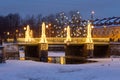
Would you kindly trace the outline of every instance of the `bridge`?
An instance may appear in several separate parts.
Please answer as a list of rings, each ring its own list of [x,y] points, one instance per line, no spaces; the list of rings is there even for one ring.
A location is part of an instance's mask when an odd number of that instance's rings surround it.
[[[66,56],[69,57],[82,57],[84,54],[86,50],[84,50],[85,46],[87,43],[85,42],[86,38],[71,38],[71,42],[67,43],[65,43],[65,39],[67,38],[54,38],[50,37],[52,38],[47,38],[48,50],[49,51],[64,51],[66,52]],[[39,43],[41,38],[35,38],[31,40],[33,41],[29,42],[25,42],[25,38],[19,38],[17,39],[18,43],[17,44],[19,47],[24,46],[25,48],[25,52],[26,58],[29,57],[34,57],[39,58],[40,54],[39,56],[39,51],[40,43]],[[108,52],[109,54],[108,50],[112,49],[110,47],[111,43],[110,45],[110,39],[108,38],[92,38],[94,43],[93,42],[94,46],[94,49],[93,54],[94,52],[94,57],[107,57],[109,56]],[[13,39],[10,39],[7,41],[12,42],[13,42]],[[86,55],[90,56],[89,54]],[[70,60],[69,62],[71,62]]]
[[[91,30],[92,32],[91,28],[91,24],[88,24],[87,31],[87,36],[85,37],[76,37],[78,38],[72,37],[70,35],[70,30],[68,25],[67,34],[66,38],[53,37],[49,37],[47,38],[45,34],[45,25],[43,22],[42,27],[42,33],[41,38],[32,38],[29,27],[28,25],[29,32],[27,29],[26,32],[26,37],[24,38],[17,38],[17,43],[15,44],[19,47],[24,47],[25,51],[25,57],[32,57],[40,59],[40,61],[47,62],[48,60],[48,50],[64,50],[65,52],[65,57],[67,57],[66,62],[67,63],[79,62],[81,58],[82,60],[85,59],[89,57],[108,57],[112,54],[117,54],[115,53],[119,54],[120,52],[119,50],[120,44],[119,42],[115,43],[111,43],[111,41],[109,37],[103,38],[99,37],[101,38],[95,38],[93,37],[92,39]],[[8,39],[8,42],[14,42],[14,40],[12,39]],[[116,51],[116,52],[112,49],[114,48]]]
[[[47,38],[48,44],[67,44],[65,42],[66,38],[61,38],[49,37],[51,38]],[[17,42],[19,42],[19,44],[26,44],[24,43],[29,44],[29,43],[32,44],[38,44],[40,42],[41,38],[33,38],[32,41],[28,42],[25,42],[25,38],[17,38]],[[95,45],[96,44],[109,44],[110,39],[108,38],[92,38],[92,39]],[[78,38],[70,38],[72,39],[70,43],[69,41],[69,44],[84,44],[86,39],[85,37],[81,38],[82,37]],[[8,42],[14,42],[14,39],[8,39]]]

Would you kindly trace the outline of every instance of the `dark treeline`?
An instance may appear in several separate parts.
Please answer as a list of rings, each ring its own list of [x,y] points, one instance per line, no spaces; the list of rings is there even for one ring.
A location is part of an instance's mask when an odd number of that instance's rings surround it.
[[[27,15],[27,16],[23,18],[17,13],[13,14],[11,13],[5,16],[0,16],[0,36],[3,38],[9,38],[20,37],[24,37],[24,31],[25,33],[24,27],[27,27],[25,26],[30,25],[30,27],[33,31],[34,37],[40,37],[41,33],[41,26],[42,22],[45,22],[47,26],[48,24],[46,31],[47,29],[47,34],[46,32],[47,37],[65,37],[66,35],[65,30],[66,26],[70,25],[71,29],[71,36],[75,37],[84,36],[86,35],[82,35],[81,32],[84,33],[86,32],[82,29],[84,29],[86,24],[86,21],[82,20],[81,16],[79,11],[71,11],[68,13],[61,12],[59,13],[53,14],[46,16],[42,16],[41,14],[34,16],[36,15]]]
[[[11,38],[15,36],[24,37],[24,31],[25,33],[24,28],[25,27],[28,25],[30,25],[30,27],[34,32],[38,32],[39,26],[39,24],[40,26],[42,22],[41,19],[42,21],[42,16],[40,15],[39,14],[36,18],[34,15],[30,16],[28,15],[24,18],[23,18],[18,14],[17,13],[13,14],[9,13],[11,14],[9,14],[6,16],[0,16],[0,36],[3,38],[8,36],[9,34],[9,38]],[[38,36],[37,34],[36,36]]]

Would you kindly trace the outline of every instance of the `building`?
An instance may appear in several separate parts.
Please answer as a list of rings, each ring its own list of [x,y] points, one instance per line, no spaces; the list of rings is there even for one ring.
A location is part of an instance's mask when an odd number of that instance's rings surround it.
[[[120,26],[106,26],[102,27],[97,28],[99,27],[96,28],[93,28],[92,33],[92,37],[95,38],[110,38],[110,39],[115,41],[120,39]]]

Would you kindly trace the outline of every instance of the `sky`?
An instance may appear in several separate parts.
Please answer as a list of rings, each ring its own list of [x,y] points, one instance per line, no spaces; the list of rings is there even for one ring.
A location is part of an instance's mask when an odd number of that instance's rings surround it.
[[[0,15],[7,15],[9,13],[18,13],[22,16],[24,17],[25,16],[29,14],[30,15],[35,14],[33,15],[43,14],[41,15],[46,16],[50,14],[55,14],[63,11],[67,13],[70,11],[72,11],[76,10],[80,11],[81,15],[84,19],[89,19],[90,17],[91,11],[94,11],[95,12],[94,17],[97,18],[111,17],[116,16],[120,16],[120,8],[119,10],[120,5],[118,4],[120,4],[120,0],[0,0]]]

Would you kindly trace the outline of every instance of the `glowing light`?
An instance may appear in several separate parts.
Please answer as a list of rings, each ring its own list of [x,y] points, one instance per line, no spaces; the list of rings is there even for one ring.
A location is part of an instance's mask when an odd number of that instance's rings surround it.
[[[65,32],[67,29],[68,28],[64,28]]]
[[[48,63],[51,63],[52,62],[52,58],[50,57],[48,57]]]
[[[46,25],[46,28],[48,28],[48,25]]]
[[[33,35],[33,31],[31,30],[30,29],[29,25],[27,25],[25,33],[25,42],[31,42],[32,40]]]
[[[93,41],[91,35],[91,31],[92,27],[90,22],[88,20],[87,30],[87,34],[86,43],[93,43]]]
[[[81,12],[77,11],[77,15],[78,14]]]
[[[103,26],[105,28],[108,26]]]
[[[91,27],[92,28],[94,28],[93,24]]]
[[[51,26],[51,23],[47,24],[50,26]]]
[[[18,32],[18,30],[15,31]]]
[[[44,21],[42,24],[42,33],[40,43],[47,43],[45,32],[45,28],[46,28]]]
[[[70,31],[70,27],[68,25],[67,27],[67,36],[65,42],[67,42],[71,41]]]
[[[95,12],[93,11],[91,11],[91,14],[95,14]]]
[[[60,57],[60,64],[65,64],[64,57]]]
[[[22,57],[21,59],[20,57],[20,60],[24,60],[26,59]]]
[[[26,30],[26,27],[24,27],[24,30]]]
[[[8,35],[11,33],[7,32],[7,36]]]

